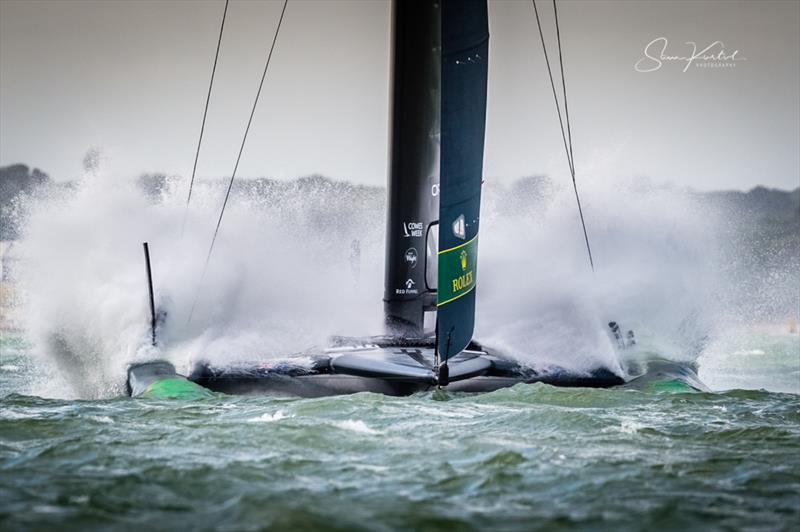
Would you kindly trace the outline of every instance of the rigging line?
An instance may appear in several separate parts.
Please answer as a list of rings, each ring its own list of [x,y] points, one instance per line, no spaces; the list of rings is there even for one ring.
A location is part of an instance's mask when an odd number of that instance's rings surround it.
[[[226,0],[222,17],[217,45],[209,84],[201,126],[193,167],[186,204],[187,210],[190,203],[196,172],[206,122],[215,74],[217,66],[226,17],[230,0]],[[184,223],[185,225],[185,216]]]
[[[574,161],[572,154],[572,149],[571,130],[569,124],[568,110],[566,98],[566,89],[560,40],[560,32],[556,13],[556,29],[558,38],[559,60],[561,71],[565,111],[565,116],[567,123],[567,131],[569,134],[569,142],[565,130],[554,80],[538,11],[536,4],[536,0],[532,0],[541,41],[556,107],[563,141],[571,176],[587,251],[591,269],[594,274],[595,270],[593,257],[587,231],[581,203],[576,183]],[[555,9],[555,0],[553,0],[554,4]]]
[[[567,135],[569,147],[569,154],[572,164],[573,172],[575,167],[573,147],[571,133],[571,125],[568,108],[568,103],[565,78],[563,60],[562,49],[560,35],[560,26],[558,22],[558,18],[556,0],[553,0],[554,15],[556,31],[560,72],[562,84],[563,99],[565,115],[565,120],[567,127]]]
[[[536,18],[537,25],[541,41],[552,90],[556,106],[562,137],[571,175],[573,172],[572,161],[570,151],[567,142],[563,120],[560,106],[555,85],[548,54],[540,21],[536,0],[532,0],[532,2]]]
[[[265,65],[247,124],[245,130],[231,177],[230,178],[222,206],[199,282],[202,284],[214,247],[233,184],[250,129],[260,96],[282,23],[289,0],[284,0],[284,4],[280,16],[268,54]],[[196,298],[189,313],[189,320],[190,322],[197,299]]]
[[[568,108],[568,102],[564,70],[562,48],[560,36],[560,27],[558,19],[556,0],[553,0],[554,16],[556,31],[558,48],[560,71],[562,83],[563,98],[565,114],[565,119],[567,126],[567,134],[569,146],[569,154],[571,162],[571,175],[578,208],[591,268],[595,272],[593,259],[580,199],[576,183],[575,170],[574,155],[571,132],[571,125]]]

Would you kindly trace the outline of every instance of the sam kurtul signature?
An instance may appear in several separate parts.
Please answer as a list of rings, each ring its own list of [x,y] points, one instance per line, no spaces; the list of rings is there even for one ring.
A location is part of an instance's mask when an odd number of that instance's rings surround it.
[[[643,57],[638,60],[634,67],[636,71],[644,73],[659,70],[665,62],[675,62],[684,63],[683,73],[687,71],[692,65],[711,67],[734,67],[737,61],[746,60],[739,56],[739,49],[731,52],[726,51],[723,43],[718,40],[699,50],[697,43],[691,41],[684,43],[690,48],[690,53],[686,55],[674,55],[668,52],[668,39],[664,37],[659,37],[654,39],[644,47]]]

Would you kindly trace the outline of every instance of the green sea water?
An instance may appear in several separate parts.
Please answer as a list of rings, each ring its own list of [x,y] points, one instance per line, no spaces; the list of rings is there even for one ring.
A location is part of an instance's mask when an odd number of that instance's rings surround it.
[[[800,352],[798,337],[752,339],[759,347],[729,354],[736,365],[752,351],[760,363],[747,359],[758,388],[705,393],[659,389],[560,389],[545,385],[524,385],[481,395],[421,394],[401,399],[372,394],[316,399],[214,396],[195,400],[145,399],[66,400],[37,397],[29,389],[37,370],[20,338],[6,333],[0,346],[0,530],[308,530],[797,530],[800,525]],[[714,371],[725,376],[719,352]]]

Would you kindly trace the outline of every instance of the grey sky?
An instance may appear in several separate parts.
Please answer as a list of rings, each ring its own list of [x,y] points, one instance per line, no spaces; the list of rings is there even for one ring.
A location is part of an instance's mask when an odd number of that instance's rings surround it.
[[[577,168],[580,180],[602,179],[604,175],[641,176],[696,188],[748,188],[758,183],[792,189],[800,184],[800,1],[592,1],[560,0],[559,9]],[[103,147],[114,175],[134,176],[144,171],[190,174],[223,1],[0,1],[0,165],[22,162],[39,167],[60,180],[78,176],[83,156],[90,146]],[[384,0],[330,1],[291,0],[240,169],[240,175],[290,178],[317,172],[341,179],[381,185],[386,177],[390,4]],[[490,76],[485,169],[487,180],[545,173],[566,178],[566,163],[532,8],[529,1],[490,0]],[[202,177],[229,176],[280,9],[280,1],[231,1],[198,174]],[[647,44],[658,37],[666,37],[668,55],[688,55],[687,41],[695,41],[701,49],[719,39],[728,54],[739,49],[735,68],[684,68],[684,63],[667,62],[657,71],[642,74],[633,68]],[[550,2],[539,1],[549,44],[555,43]]]

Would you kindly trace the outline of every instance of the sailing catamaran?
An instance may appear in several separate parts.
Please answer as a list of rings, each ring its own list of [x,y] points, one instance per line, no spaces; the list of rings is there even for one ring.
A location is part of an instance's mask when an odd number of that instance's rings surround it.
[[[270,393],[311,397],[365,391],[401,396],[438,387],[452,391],[485,392],[521,383],[543,382],[557,385],[606,387],[624,383],[622,376],[601,365],[583,374],[555,368],[537,372],[473,340],[476,294],[489,46],[487,0],[397,0],[393,2],[393,37],[392,100],[384,300],[385,334],[367,338],[333,337],[329,348],[311,354],[312,363],[256,360],[248,364],[221,366],[202,361],[195,362],[188,377],[177,375],[173,366],[164,360],[133,365],[128,370],[128,392],[135,396],[183,383],[194,383],[209,390],[228,393]],[[151,289],[151,309],[154,327],[156,321]]]

